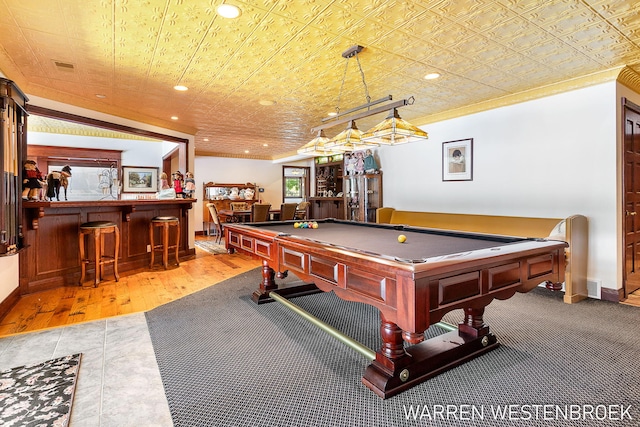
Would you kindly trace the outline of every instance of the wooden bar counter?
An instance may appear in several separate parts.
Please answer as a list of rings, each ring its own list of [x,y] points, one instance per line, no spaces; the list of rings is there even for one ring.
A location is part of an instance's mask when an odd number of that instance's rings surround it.
[[[116,223],[120,229],[120,247],[118,263],[118,269],[121,273],[134,270],[149,268],[150,257],[149,246],[149,223],[154,216],[174,216],[180,218],[181,227],[179,256],[180,260],[195,257],[195,249],[188,248],[188,211],[196,200],[188,199],[154,200],[63,201],[47,202],[33,201],[23,202],[23,232],[25,249],[20,258],[20,294],[25,294],[63,286],[78,286],[80,277],[79,239],[78,234],[80,224],[91,221],[110,221]],[[107,237],[105,250],[110,251],[114,250],[112,240]],[[106,277],[111,273],[109,266]],[[96,272],[89,271],[90,276]]]

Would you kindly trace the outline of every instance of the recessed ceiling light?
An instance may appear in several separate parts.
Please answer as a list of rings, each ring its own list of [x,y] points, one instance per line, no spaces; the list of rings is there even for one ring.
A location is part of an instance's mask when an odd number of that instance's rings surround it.
[[[188,89],[189,88],[183,85],[177,85],[173,87],[175,88],[174,89],[178,91],[187,91]]]
[[[439,78],[441,74],[433,72],[435,73],[430,73],[425,76],[424,78],[428,80],[435,79]]]
[[[249,150],[245,150],[244,153],[247,154],[249,153]]]
[[[271,106],[276,104],[276,101],[270,100],[260,100],[259,103],[260,105],[267,106]]]
[[[208,142],[209,140],[209,138],[204,138],[203,141]]]
[[[228,4],[222,3],[224,4],[219,5],[216,10],[219,15],[225,18],[233,19],[236,18],[241,14],[240,9],[236,6]]]
[[[171,119],[174,120],[178,120],[178,117],[176,116],[171,116]]]
[[[264,142],[263,147],[268,147],[268,145],[269,144],[265,143]]]
[[[106,95],[102,94],[95,94],[96,97],[102,99],[106,98]]]
[[[333,111],[331,112],[330,113],[329,111],[328,116],[331,116],[332,117],[337,115],[337,112]]]

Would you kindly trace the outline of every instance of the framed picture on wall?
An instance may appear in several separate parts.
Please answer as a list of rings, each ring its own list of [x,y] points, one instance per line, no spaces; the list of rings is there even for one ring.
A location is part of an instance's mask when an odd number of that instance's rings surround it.
[[[443,161],[442,169],[443,175],[442,181],[471,181],[473,178],[473,138],[444,142],[442,147]]]
[[[158,167],[147,167],[123,166],[122,180],[123,182],[122,192],[131,193],[154,193],[158,191]]]

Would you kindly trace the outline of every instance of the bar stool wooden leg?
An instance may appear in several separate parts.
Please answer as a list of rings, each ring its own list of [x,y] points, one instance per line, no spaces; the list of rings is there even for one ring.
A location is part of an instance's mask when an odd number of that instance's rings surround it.
[[[81,231],[80,230],[79,237],[80,262],[81,266],[81,275],[79,283],[81,287],[83,283],[86,275],[85,248],[85,234]]]
[[[152,221],[149,225],[150,245],[151,251],[150,264],[150,268],[152,268],[154,263],[155,255],[154,230],[154,225]]]
[[[101,253],[103,253],[103,248],[104,246],[102,234],[99,229],[93,233],[94,241],[95,263],[95,272],[94,287],[98,287],[98,285],[103,275],[103,270],[104,268],[100,261],[101,261]]]
[[[175,255],[176,265],[180,266],[179,265],[179,256],[180,236],[180,225],[178,222],[178,226],[176,228],[176,238],[175,251]]]
[[[117,282],[119,281],[118,264],[119,251],[120,241],[120,234],[118,226],[117,228],[116,226],[114,235],[115,237],[114,258],[113,268],[114,272],[115,280]]]
[[[168,261],[169,239],[169,224],[170,223],[167,222],[163,223],[162,231],[163,233],[163,265],[165,269],[165,271],[168,267]]]

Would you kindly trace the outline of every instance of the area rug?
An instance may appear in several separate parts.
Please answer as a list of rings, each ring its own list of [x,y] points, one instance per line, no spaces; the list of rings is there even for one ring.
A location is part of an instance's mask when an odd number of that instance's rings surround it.
[[[226,254],[227,252],[224,244],[218,244],[213,241],[215,240],[195,240],[195,246],[212,254]]]
[[[638,308],[597,300],[589,300],[570,305],[562,303],[562,294],[540,289],[502,301],[495,300],[486,309],[484,319],[501,344],[498,348],[389,399],[382,400],[361,383],[361,376],[369,361],[278,303],[255,305],[249,297],[261,280],[260,269],[256,269],[145,313],[174,426],[273,426],[357,427],[384,426],[491,426],[633,426],[640,417],[640,335],[635,326],[640,315]],[[292,298],[293,303],[372,349],[380,347],[379,313],[369,305],[340,300],[332,292]],[[454,324],[463,319],[462,311],[454,311],[443,320]],[[427,334],[441,334],[433,326]]]
[[[43,427],[48,426],[63,427],[68,425],[82,353],[78,353],[54,359],[41,363],[27,365],[6,370],[0,372],[0,426],[33,426]]]

